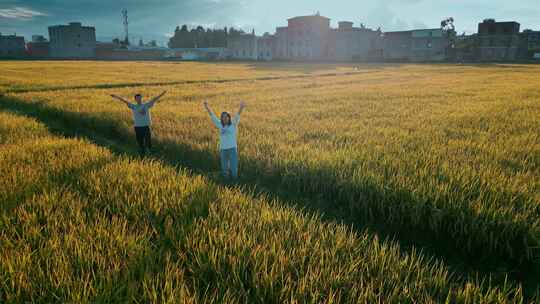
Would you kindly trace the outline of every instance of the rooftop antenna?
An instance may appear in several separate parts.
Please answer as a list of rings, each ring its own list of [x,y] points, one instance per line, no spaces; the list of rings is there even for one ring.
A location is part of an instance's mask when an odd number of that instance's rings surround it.
[[[128,23],[129,25],[128,18],[128,13],[127,9],[123,9],[122,12],[122,16],[124,28],[125,36],[124,42],[127,47],[129,44],[129,36]]]

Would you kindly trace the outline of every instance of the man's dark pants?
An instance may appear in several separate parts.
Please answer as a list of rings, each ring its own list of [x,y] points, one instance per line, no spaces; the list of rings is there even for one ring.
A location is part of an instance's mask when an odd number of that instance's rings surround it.
[[[140,154],[143,155],[145,154],[146,150],[150,151],[152,147],[151,138],[151,131],[149,126],[146,126],[142,127],[135,127],[135,129],[136,139],[140,149]]]

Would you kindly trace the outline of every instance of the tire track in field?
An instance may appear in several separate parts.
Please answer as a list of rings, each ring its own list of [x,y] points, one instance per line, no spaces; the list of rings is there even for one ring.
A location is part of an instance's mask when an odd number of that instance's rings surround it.
[[[269,76],[249,78],[218,79],[200,80],[185,80],[165,82],[159,82],[145,83],[139,82],[129,83],[107,84],[86,85],[78,86],[43,87],[42,88],[20,89],[9,89],[3,92],[8,93],[21,93],[44,92],[86,89],[103,89],[122,88],[139,87],[143,86],[148,87],[172,85],[197,84],[214,83],[234,83],[239,82],[262,81],[284,80],[289,79],[325,78],[328,77],[347,76],[362,75],[371,71],[365,70],[366,71],[346,72],[341,73],[337,72],[318,74],[304,74],[284,76]]]

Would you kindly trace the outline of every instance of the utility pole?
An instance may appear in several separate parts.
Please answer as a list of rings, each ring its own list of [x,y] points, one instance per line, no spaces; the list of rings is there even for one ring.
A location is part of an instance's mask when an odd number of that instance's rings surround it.
[[[128,18],[128,13],[127,9],[123,9],[122,11],[122,15],[124,28],[125,37],[124,39],[124,43],[126,47],[130,45],[129,40],[129,34],[128,23],[129,25]]]

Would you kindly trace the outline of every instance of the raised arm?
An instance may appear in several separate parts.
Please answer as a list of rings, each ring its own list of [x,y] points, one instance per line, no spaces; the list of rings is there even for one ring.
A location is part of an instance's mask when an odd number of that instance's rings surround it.
[[[132,105],[128,100],[124,99],[124,98],[114,94],[111,94],[111,97],[120,101],[126,104],[128,107]]]
[[[208,104],[208,101],[205,100],[203,103],[204,106],[206,110],[210,116],[214,125],[218,128],[221,126],[221,122],[210,108]]]
[[[149,101],[149,104],[153,105],[161,99],[167,92],[168,91],[163,91],[162,93],[157,96],[153,98]]]
[[[243,111],[246,106],[245,102],[243,101],[240,102],[240,107],[237,113],[233,119],[233,124],[237,125],[239,123],[240,119],[240,117]]]

